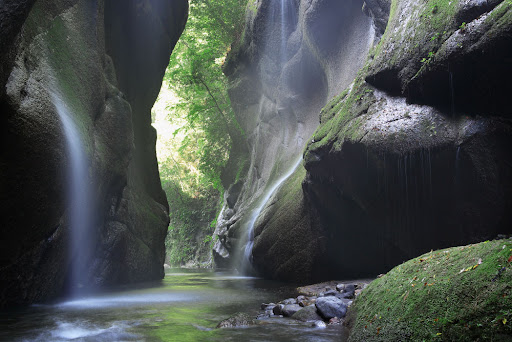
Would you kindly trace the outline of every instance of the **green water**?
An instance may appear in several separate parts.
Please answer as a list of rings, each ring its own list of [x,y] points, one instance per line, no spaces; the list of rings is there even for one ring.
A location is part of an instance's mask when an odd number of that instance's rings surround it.
[[[329,326],[325,329],[313,328],[307,323],[302,323],[283,318],[260,319],[255,326],[232,329],[214,329],[219,322],[237,312],[246,312],[255,317],[260,313],[259,307],[262,302],[275,302],[296,295],[292,286],[250,277],[240,277],[229,274],[210,271],[170,270],[162,282],[129,289],[125,289],[51,305],[37,305],[18,311],[0,313],[0,341],[258,341],[337,341],[344,340],[342,326]]]

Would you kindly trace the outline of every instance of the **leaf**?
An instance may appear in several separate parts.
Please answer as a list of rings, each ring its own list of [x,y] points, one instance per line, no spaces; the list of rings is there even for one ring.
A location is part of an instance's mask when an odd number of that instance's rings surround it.
[[[512,255],[508,258],[508,262],[512,262]]]
[[[503,325],[506,325],[507,321],[506,317],[505,319],[504,317],[502,321]]]

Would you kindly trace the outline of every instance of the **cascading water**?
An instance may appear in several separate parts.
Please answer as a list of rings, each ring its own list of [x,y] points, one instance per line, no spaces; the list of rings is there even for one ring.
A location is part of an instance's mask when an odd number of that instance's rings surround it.
[[[69,204],[68,219],[70,231],[70,257],[72,261],[71,268],[70,284],[71,288],[71,295],[75,296],[79,294],[87,284],[87,264],[92,252],[92,236],[91,232],[92,222],[92,210],[90,189],[89,174],[88,170],[89,166],[88,160],[84,151],[82,140],[68,108],[60,97],[54,93],[52,99],[60,119],[66,140],[66,145],[69,164],[67,173],[67,200]]]
[[[289,0],[280,0],[280,10],[281,32],[281,38],[280,36],[281,44],[281,49],[280,53],[281,57],[281,61],[283,64],[287,62],[287,43],[288,37],[290,33],[289,30],[293,15],[293,10],[292,5]]]
[[[302,157],[299,157],[297,161],[294,162],[291,168],[276,181],[273,185],[268,187],[262,195],[258,206],[252,212],[246,227],[247,235],[247,242],[243,251],[244,251],[243,257],[241,265],[241,271],[244,273],[251,273],[252,269],[251,262],[251,258],[252,250],[254,242],[254,226],[258,217],[271,197],[280,186],[285,181],[292,175],[302,161]]]
[[[283,182],[291,176],[302,160],[302,156],[299,156],[292,164],[291,168],[286,172],[276,181],[268,183],[262,194],[256,202],[257,207],[253,210],[248,218],[246,225],[246,244],[242,249],[239,263],[240,271],[245,274],[249,274],[254,273],[251,263],[251,258],[254,241],[254,226],[257,219],[270,198]],[[275,61],[280,64],[282,70],[290,57],[288,53],[287,40],[297,24],[297,14],[293,0],[274,0],[272,4],[273,6],[273,14],[270,18],[270,25],[274,27],[274,32],[278,33],[279,40],[277,44],[279,48],[279,59]],[[289,128],[284,120],[282,129],[287,132]],[[266,49],[272,49],[270,46]]]

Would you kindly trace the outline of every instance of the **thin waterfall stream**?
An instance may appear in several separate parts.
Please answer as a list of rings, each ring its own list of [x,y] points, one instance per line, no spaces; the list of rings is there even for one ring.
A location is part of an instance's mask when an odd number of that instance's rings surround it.
[[[71,275],[70,279],[71,295],[74,296],[78,295],[87,285],[88,272],[87,271],[87,263],[90,258],[92,251],[92,236],[91,232],[92,224],[92,208],[89,177],[89,163],[84,149],[84,145],[79,131],[76,124],[73,120],[70,110],[64,103],[60,96],[52,93],[52,100],[55,106],[61,122],[66,141],[66,146],[69,163],[67,173],[67,196],[69,205],[68,218],[71,242],[69,252],[71,261]]]
[[[302,161],[302,156],[300,156],[297,161],[293,163],[291,168],[285,173],[271,186],[263,193],[258,206],[253,211],[248,222],[246,227],[247,233],[247,242],[245,246],[244,251],[241,267],[242,272],[247,273],[251,271],[251,256],[252,250],[254,243],[254,226],[258,217],[271,197],[275,192],[294,172]]]

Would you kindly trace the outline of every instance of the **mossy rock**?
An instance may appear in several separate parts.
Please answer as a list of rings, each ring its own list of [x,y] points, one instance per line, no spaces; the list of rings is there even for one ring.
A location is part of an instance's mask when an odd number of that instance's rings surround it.
[[[512,266],[510,262],[512,255],[512,239],[504,239],[484,242],[465,246],[432,251],[396,267],[382,277],[372,282],[355,301],[348,313],[347,323],[351,330],[350,341],[507,341],[512,339],[512,326],[510,322],[512,318]]]

